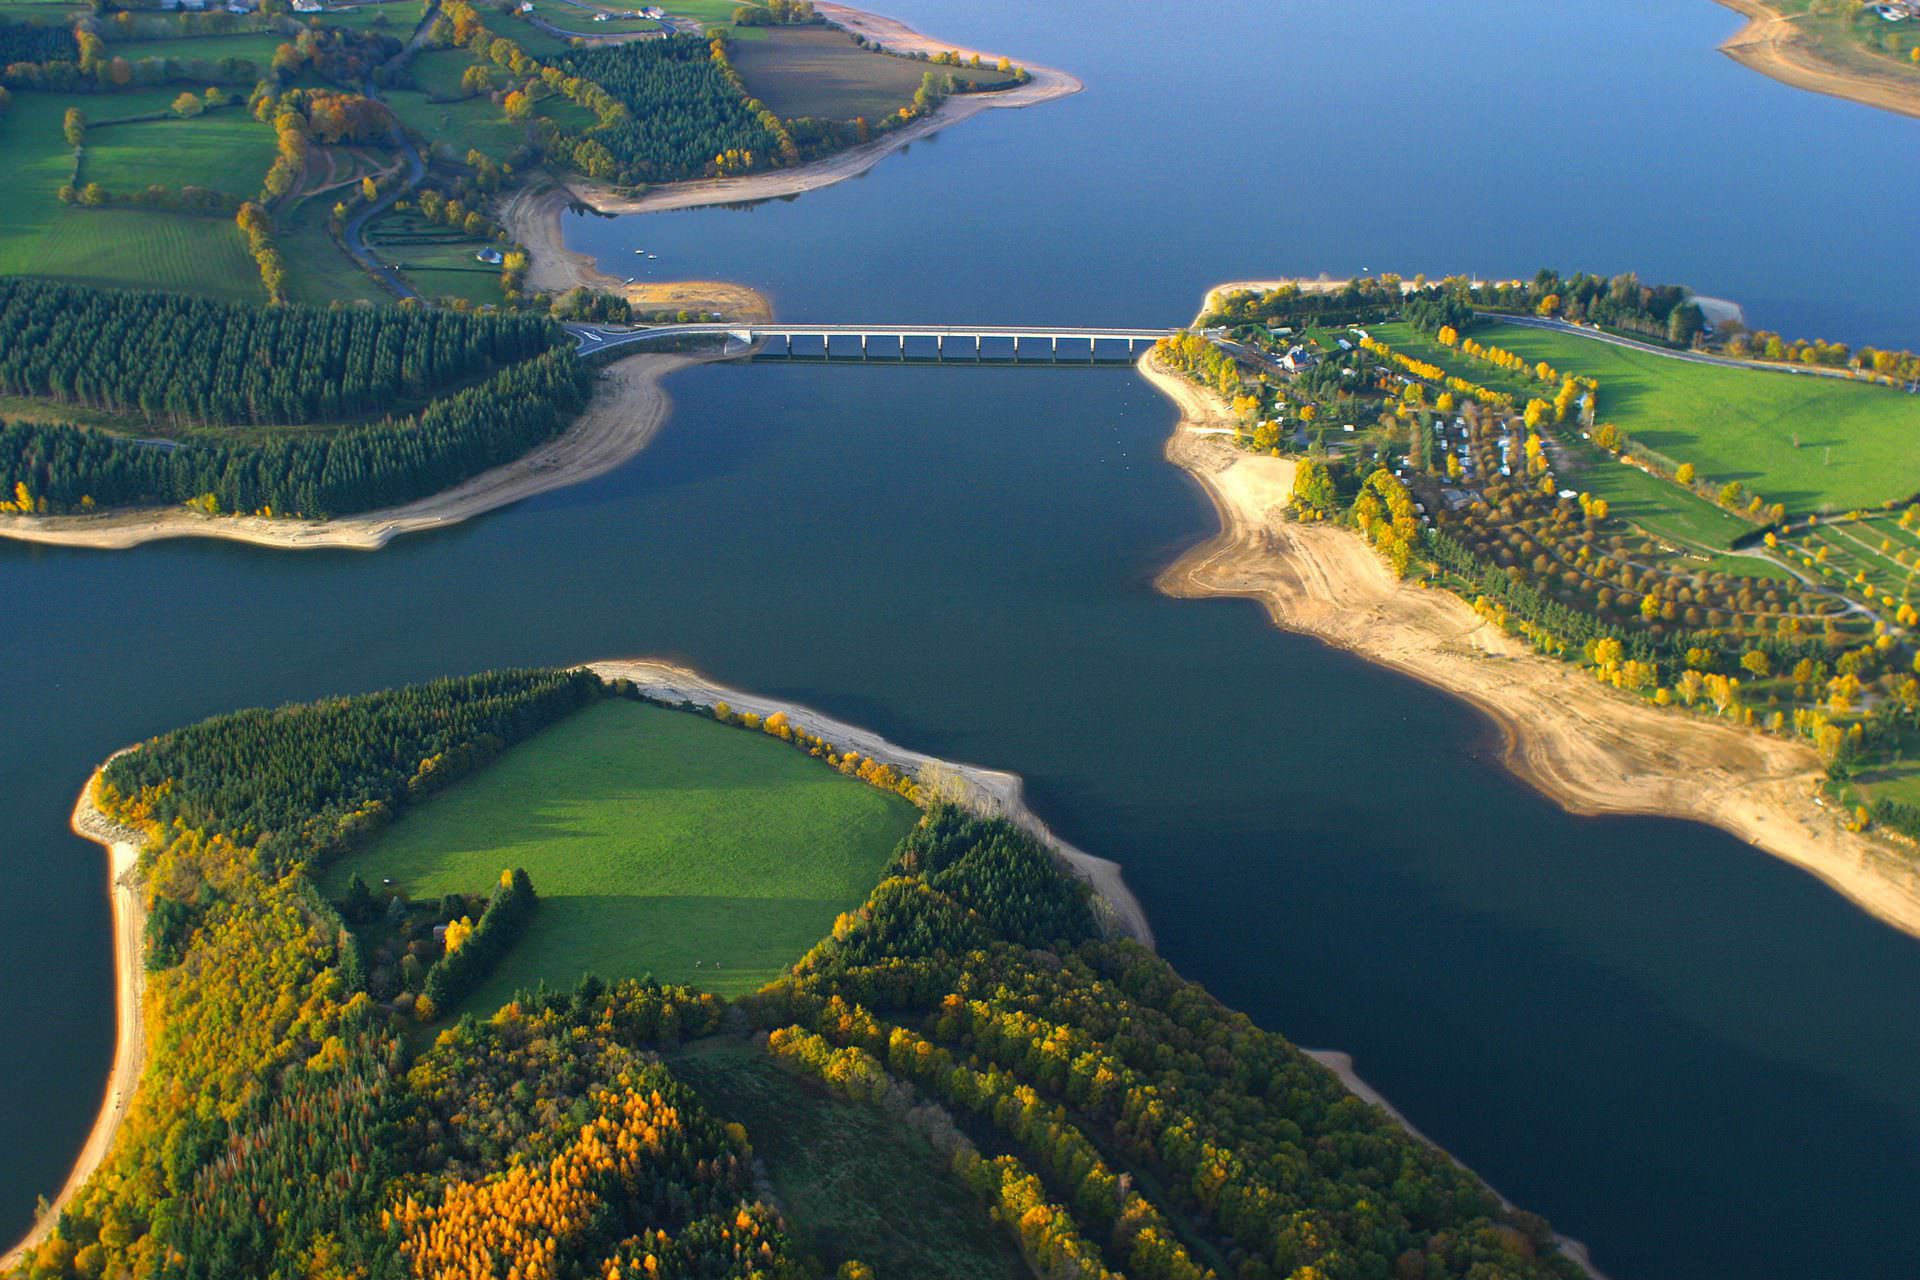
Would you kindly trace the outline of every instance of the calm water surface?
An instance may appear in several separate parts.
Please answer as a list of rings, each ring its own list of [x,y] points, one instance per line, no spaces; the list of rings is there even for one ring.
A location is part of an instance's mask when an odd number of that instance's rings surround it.
[[[1912,1275],[1903,1221],[1920,1186],[1920,947],[1859,914],[1815,882],[1727,837],[1687,823],[1569,818],[1490,765],[1490,727],[1457,702],[1268,626],[1251,604],[1171,602],[1150,589],[1155,570],[1212,527],[1202,496],[1158,456],[1172,410],[1127,371],[761,367],[700,368],[675,381],[676,417],[648,453],[605,479],[373,555],[174,544],[114,555],[0,546],[0,594],[13,610],[0,669],[0,966],[0,1089],[0,1227],[9,1235],[59,1182],[96,1106],[112,1038],[103,859],[63,830],[68,805],[92,763],[125,742],[221,710],[501,665],[644,653],[677,656],[724,680],[807,701],[923,749],[1022,771],[1041,812],[1075,842],[1123,861],[1170,959],[1230,1002],[1304,1043],[1340,1047],[1421,1126],[1515,1198],[1588,1242],[1614,1277]],[[756,209],[575,222],[569,235],[624,272],[644,244],[662,272],[719,274],[763,285],[794,318],[1174,323],[1216,279],[1358,270],[1528,272],[1544,262],[1681,279],[1747,303],[1755,322],[1858,341],[1920,343],[1920,261],[1891,255],[1864,229],[1900,216],[1917,126],[1772,85],[1710,52],[1736,21],[1711,3],[1225,4],[1192,25],[1156,6],[903,1],[889,7],[929,30],[1076,69],[1089,91],[1036,112],[988,114],[844,186]]]

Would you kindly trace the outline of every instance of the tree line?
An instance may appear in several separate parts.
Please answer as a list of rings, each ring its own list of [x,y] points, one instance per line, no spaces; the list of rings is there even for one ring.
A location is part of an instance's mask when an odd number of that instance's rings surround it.
[[[464,919],[449,923],[446,938],[446,954],[429,970],[416,1013],[421,1021],[433,1021],[441,1012],[450,1010],[481,981],[522,933],[531,918],[537,900],[533,886],[524,868],[504,872],[477,924]]]

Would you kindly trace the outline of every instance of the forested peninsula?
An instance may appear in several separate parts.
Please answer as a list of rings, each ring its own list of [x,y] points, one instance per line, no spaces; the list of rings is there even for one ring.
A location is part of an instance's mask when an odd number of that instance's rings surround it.
[[[635,682],[581,670],[510,670],[305,705],[240,712],[157,737],[111,759],[91,786],[91,804],[139,835],[150,1031],[142,1084],[103,1164],[16,1261],[19,1276],[161,1275],[855,1277],[886,1274],[1180,1277],[1580,1275],[1547,1232],[1293,1047],[1184,981],[1151,951],[1102,924],[1085,886],[1022,824],[953,804],[949,772],[913,774],[819,736],[787,714],[651,702]],[[543,916],[569,909],[563,863],[499,867],[436,896],[409,893],[423,874],[408,831],[541,800],[518,791],[530,769],[559,767],[617,740],[650,764],[652,807],[683,804],[679,770],[795,771],[818,782],[776,784],[778,806],[901,805],[905,836],[874,855],[864,890],[769,981],[728,994],[634,972],[605,972],[493,1000],[477,982],[579,938],[541,930]],[[701,930],[699,894],[657,916],[659,931]],[[751,921],[700,943],[713,976]],[[736,874],[754,875],[751,850],[715,829]],[[904,1196],[879,1231],[869,1201]],[[649,807],[620,804],[620,823],[647,823]],[[788,856],[777,875],[810,873]]]
[[[1901,442],[1920,413],[1915,355],[1750,331],[1723,308],[1713,326],[1685,289],[1544,271],[1531,282],[1379,280],[1218,288],[1190,334],[1164,341],[1145,363],[1147,375],[1182,406],[1167,454],[1207,488],[1225,527],[1161,578],[1174,594],[1237,594],[1262,599],[1278,622],[1353,649],[1472,700],[1501,726],[1509,766],[1574,812],[1656,813],[1710,822],[1809,870],[1890,924],[1920,933],[1914,842],[1920,834],[1920,657],[1915,653],[1920,566],[1920,471]],[[1800,433],[1817,421],[1845,442],[1807,450]]]

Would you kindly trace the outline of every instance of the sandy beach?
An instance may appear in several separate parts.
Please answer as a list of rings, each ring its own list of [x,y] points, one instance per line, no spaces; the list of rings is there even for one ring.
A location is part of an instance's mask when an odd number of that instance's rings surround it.
[[[998,92],[954,95],[926,115],[871,141],[796,168],[771,170],[735,177],[665,184],[633,197],[619,196],[606,186],[571,178],[558,205],[550,206],[555,220],[569,197],[607,214],[644,213],[781,198],[821,188],[864,174],[886,157],[916,141],[987,110],[1024,108],[1081,92],[1083,83],[1067,71],[1020,62],[1032,77],[1026,84]],[[984,61],[996,61],[1002,55],[942,42],[923,35],[894,20],[838,4],[818,3],[820,15],[897,53],[952,51],[968,57],[978,53]],[[529,235],[526,227],[509,222],[515,237],[533,251],[535,274],[540,270],[540,252],[535,242],[559,242],[557,224],[552,234]]]
[[[1823,771],[1811,747],[1694,714],[1664,709],[1609,689],[1569,664],[1549,659],[1488,623],[1452,593],[1398,581],[1357,534],[1339,527],[1294,522],[1283,515],[1292,482],[1292,462],[1239,451],[1220,430],[1233,422],[1219,398],[1160,367],[1148,356],[1142,373],[1180,407],[1181,419],[1165,446],[1167,458],[1197,478],[1216,508],[1223,529],[1164,571],[1157,585],[1177,597],[1237,596],[1261,601],[1276,625],[1321,639],[1461,697],[1487,714],[1503,735],[1502,759],[1513,773],[1573,813],[1663,815],[1708,823],[1812,873],[1864,910],[1901,930],[1920,937],[1920,869],[1901,849],[1873,834],[1850,833],[1812,798]]]
[[[115,976],[116,1028],[114,1057],[103,1099],[92,1128],[62,1188],[25,1236],[0,1259],[0,1272],[12,1269],[26,1251],[37,1246],[55,1225],[64,1206],[101,1163],[131,1103],[145,1057],[143,1010],[144,972],[141,944],[145,913],[134,875],[140,846],[138,834],[117,825],[97,809],[92,800],[97,770],[77,797],[70,824],[75,833],[102,846],[108,853]]]
[[[1791,86],[1906,115],[1920,117],[1920,74],[1905,74],[1896,66],[1848,65],[1829,56],[1799,28],[1794,19],[1761,0],[1717,0],[1722,5],[1747,17],[1747,24],[1719,47],[1721,52],[1745,66]],[[1861,57],[1864,63],[1870,56],[1863,51]]]
[[[0,536],[47,544],[105,549],[124,549],[170,538],[197,537],[220,538],[276,548],[378,550],[396,536],[453,525],[535,495],[585,481],[622,465],[649,444],[670,414],[671,399],[661,382],[672,372],[714,357],[683,354],[639,354],[624,357],[609,366],[586,411],[564,434],[515,461],[482,474],[450,490],[405,505],[332,520],[307,520],[237,516],[209,516],[181,507],[113,512],[90,516],[0,517]]]
[[[1120,864],[1088,853],[1060,839],[1024,802],[1022,779],[1011,773],[941,760],[898,745],[874,733],[827,716],[808,707],[750,694],[712,682],[691,669],[655,660],[627,659],[592,662],[586,666],[606,679],[629,679],[650,697],[707,706],[724,701],[733,709],[766,716],[783,711],[793,724],[828,741],[841,750],[852,749],[918,778],[943,798],[1014,821],[1048,846],[1074,874],[1092,886],[1101,913],[1111,928],[1152,948],[1155,940],[1144,912],[1125,882]]]

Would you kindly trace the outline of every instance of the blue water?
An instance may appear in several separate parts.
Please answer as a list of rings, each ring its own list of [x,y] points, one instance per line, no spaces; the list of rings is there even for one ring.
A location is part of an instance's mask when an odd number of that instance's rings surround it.
[[[113,555],[0,545],[0,596],[11,608],[0,670],[0,967],[0,1090],[0,1228],[25,1224],[34,1194],[53,1191],[92,1119],[110,1048],[110,978],[102,859],[63,825],[89,767],[115,747],[204,714],[499,665],[647,653],[680,658],[723,680],[808,702],[922,749],[1023,772],[1037,809],[1072,841],[1122,861],[1170,959],[1231,1003],[1305,1044],[1340,1048],[1419,1125],[1517,1200],[1588,1243],[1614,1277],[1911,1277],[1906,1222],[1920,1178],[1920,946],[1860,914],[1814,880],[1710,829],[1669,821],[1571,818],[1510,779],[1483,718],[1436,692],[1273,628],[1250,603],[1169,601],[1151,589],[1155,572],[1214,524],[1199,491],[1159,458],[1172,408],[1126,370],[726,366],[679,375],[675,417],[646,453],[603,479],[371,555],[170,543]],[[1856,341],[1920,344],[1920,263],[1876,232],[1906,216],[1916,124],[1776,86],[1711,52],[1738,21],[1711,3],[1222,4],[1197,17],[1158,7],[909,0],[892,8],[924,29],[1075,69],[1089,90],[1030,112],[989,112],[846,185],[755,208],[572,222],[570,237],[624,275],[645,245],[662,275],[714,275],[764,286],[788,318],[1154,324],[1184,321],[1210,283],[1272,274],[1633,269],[1745,302],[1755,323]]]

